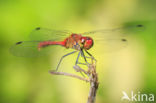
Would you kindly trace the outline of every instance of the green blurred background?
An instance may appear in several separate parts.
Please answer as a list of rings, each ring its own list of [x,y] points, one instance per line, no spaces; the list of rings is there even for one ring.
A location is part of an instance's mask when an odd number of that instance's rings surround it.
[[[43,0],[0,0],[0,103],[86,103],[89,90],[89,84],[82,81],[67,77],[61,76],[52,76],[47,71],[51,69],[48,63],[56,63],[55,59],[59,53],[52,53],[50,58],[45,57],[43,58],[22,58],[13,56],[8,52],[11,45],[18,41],[26,40],[30,32],[35,28],[39,26],[43,27],[59,29],[63,30],[66,29],[76,32],[82,32],[100,29],[117,27],[122,25],[131,24],[141,24],[145,25],[145,30],[132,37],[127,48],[116,53],[108,54],[102,56],[95,53],[94,54],[98,61],[97,67],[97,71],[99,75],[99,79],[100,85],[97,94],[96,103],[121,103],[122,91],[131,92],[131,91],[145,93],[149,94],[150,93],[156,94],[156,45],[155,47],[156,39],[156,29],[155,31],[156,23],[156,0]],[[75,72],[72,67],[74,63],[70,55],[61,66],[61,70],[64,71]],[[102,45],[101,48],[96,48],[96,50],[102,49]]]

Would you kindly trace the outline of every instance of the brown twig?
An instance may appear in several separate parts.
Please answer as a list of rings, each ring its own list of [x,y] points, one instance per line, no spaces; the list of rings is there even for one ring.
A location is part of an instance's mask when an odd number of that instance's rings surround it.
[[[91,69],[90,82],[90,89],[88,97],[88,99],[87,103],[95,103],[96,95],[97,90],[99,85],[98,78],[98,76],[96,72],[96,65],[95,64],[91,64],[89,67],[90,71]]]
[[[77,65],[74,66],[74,69],[78,72],[82,73],[82,72],[88,76],[89,78],[80,77],[80,76],[74,74],[62,72],[50,71],[51,74],[56,75],[63,75],[76,78],[87,82],[90,82],[90,88],[89,92],[88,99],[87,103],[95,103],[97,89],[98,89],[99,82],[98,81],[98,76],[96,72],[96,60],[93,58],[92,61],[92,63],[88,65],[88,71],[86,71]],[[95,62],[93,62],[94,60]]]

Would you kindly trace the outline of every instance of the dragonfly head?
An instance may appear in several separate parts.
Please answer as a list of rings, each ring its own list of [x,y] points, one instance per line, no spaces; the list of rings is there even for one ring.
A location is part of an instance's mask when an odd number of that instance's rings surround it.
[[[93,46],[94,43],[92,38],[90,37],[82,37],[81,40],[82,46],[83,44],[84,49],[88,50],[89,49]]]

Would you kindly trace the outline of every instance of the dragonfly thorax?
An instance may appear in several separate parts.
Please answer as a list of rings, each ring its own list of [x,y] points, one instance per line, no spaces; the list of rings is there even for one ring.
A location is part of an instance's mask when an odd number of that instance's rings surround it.
[[[65,43],[66,41],[65,46],[67,48],[72,48],[78,50],[82,49],[81,48],[86,50],[90,49],[93,45],[93,39],[90,37],[85,37],[79,34],[72,34],[71,36],[65,39]]]

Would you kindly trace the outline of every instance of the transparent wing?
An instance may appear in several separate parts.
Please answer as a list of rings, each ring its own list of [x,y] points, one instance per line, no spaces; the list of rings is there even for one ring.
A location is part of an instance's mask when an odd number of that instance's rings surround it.
[[[57,45],[51,45],[47,47],[41,48],[40,52],[38,49],[38,45],[39,41],[20,41],[22,42],[18,42],[15,44],[10,48],[10,52],[15,56],[24,57],[35,57],[44,56],[54,53],[55,49],[55,48],[59,47],[59,45],[55,46]]]
[[[65,30],[59,31],[61,30],[55,30],[39,27],[35,29],[30,33],[29,39],[30,37],[30,40],[42,41],[49,40],[62,40],[69,36],[71,33],[70,31]]]
[[[95,35],[99,35],[100,34],[102,36],[107,35],[105,36],[109,35],[108,36],[112,33],[118,33],[119,35],[119,33],[123,35],[124,33],[124,35],[128,33],[129,32],[135,32],[142,31],[146,28],[142,25],[129,25],[131,26],[119,27],[121,28],[108,29],[104,29],[93,31],[81,33],[84,35],[90,35],[94,36]]]
[[[102,52],[106,51],[110,52],[114,51],[119,50],[122,48],[126,47],[128,43],[129,35],[131,34],[138,33],[136,32],[144,30],[144,27],[141,25],[135,25],[131,26],[124,27],[112,29],[106,29],[94,31],[82,33],[82,35],[92,37],[94,41],[94,47],[92,48],[99,48],[103,51]]]

